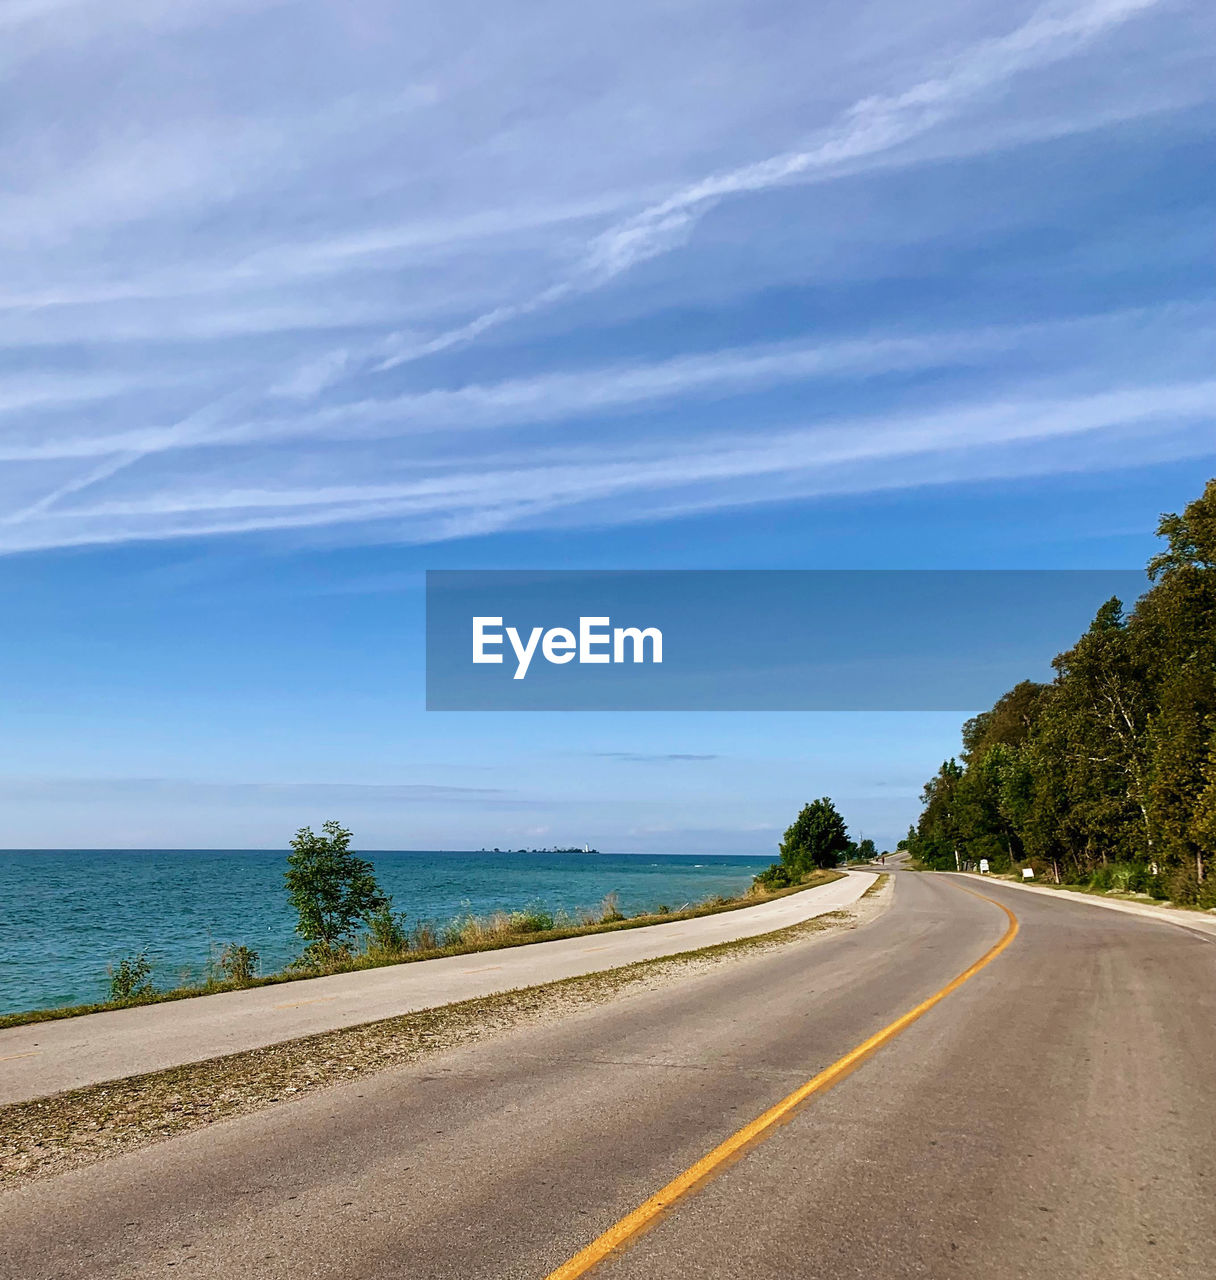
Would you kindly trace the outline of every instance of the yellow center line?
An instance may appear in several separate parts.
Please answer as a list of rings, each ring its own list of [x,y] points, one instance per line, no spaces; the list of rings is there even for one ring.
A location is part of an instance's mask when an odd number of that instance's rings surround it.
[[[36,1056],[40,1056],[42,1051],[38,1050],[31,1051],[4,1056],[0,1058],[0,1062],[10,1061],[20,1059]]]
[[[585,1275],[612,1254],[655,1223],[678,1200],[701,1187],[784,1122],[805,1100],[837,1083],[994,960],[1016,937],[1019,927],[1016,915],[1000,902],[968,889],[962,890],[997,906],[1009,918],[1006,933],[987,952],[940,990],[867,1039],[720,1144],[551,1273],[545,1280],[572,1280]]]
[[[461,971],[464,974],[474,974],[501,970],[503,965],[491,965],[482,967],[465,969]]]

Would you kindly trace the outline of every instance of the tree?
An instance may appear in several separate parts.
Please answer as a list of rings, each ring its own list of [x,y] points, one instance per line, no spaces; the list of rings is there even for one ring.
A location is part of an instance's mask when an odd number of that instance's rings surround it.
[[[846,825],[830,798],[824,797],[804,806],[794,823],[788,828],[779,847],[781,859],[793,875],[801,876],[815,868],[828,868],[836,866],[841,856],[850,846]]]
[[[856,855],[859,861],[874,861],[878,855],[878,851],[875,843],[871,838],[865,837],[856,845]]]
[[[922,813],[905,846],[927,867],[952,867],[955,847],[969,862],[984,856],[1000,865],[1025,858],[1048,866],[1057,881],[1140,885],[1182,903],[1216,903],[1216,746],[1216,479],[1179,515],[1163,515],[1157,530],[1168,546],[1148,563],[1149,589],[1127,613],[1117,598],[1106,601],[1078,642],[1054,660],[1055,678],[1049,686],[1023,682],[963,727],[961,764],[948,760],[924,788]]]
[[[1216,854],[1216,726],[1214,728],[1203,770],[1204,787],[1196,802],[1189,834],[1201,856],[1210,861]],[[1216,906],[1216,876],[1209,870],[1200,890],[1200,906]]]
[[[1167,540],[1167,549],[1152,558],[1148,566],[1148,575],[1155,581],[1183,567],[1206,569],[1216,568],[1216,478],[1207,482],[1203,495],[1188,504],[1182,515],[1162,514],[1156,533]]]
[[[958,847],[959,832],[955,807],[957,788],[965,770],[953,758],[942,763],[937,775],[926,784],[922,792],[923,811],[916,827],[910,830],[905,846],[913,856],[927,866],[937,869],[955,869],[955,852]]]
[[[998,699],[990,711],[982,713],[966,722],[963,727],[963,759],[969,765],[998,746],[1017,747],[1025,741],[1034,724],[1041,701],[1048,686],[1030,681],[1023,681]]]
[[[296,932],[308,942],[305,958],[324,961],[348,955],[354,944],[358,926],[390,904],[390,899],[379,889],[372,864],[349,850],[352,833],[333,820],[325,822],[320,836],[307,827],[301,828],[292,840],[285,880],[290,903],[297,912]]]

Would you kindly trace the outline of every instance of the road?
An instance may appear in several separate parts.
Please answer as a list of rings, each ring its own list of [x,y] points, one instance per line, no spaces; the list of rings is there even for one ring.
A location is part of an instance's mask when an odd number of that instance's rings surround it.
[[[1021,928],[1007,949],[826,1091],[815,1093],[804,1106],[595,1269],[597,1280],[751,1277],[1034,1278],[1211,1280],[1216,1242],[1216,944],[1184,929],[975,881],[898,871],[893,906],[866,927],[813,938],[498,1038],[204,1130],[1,1196],[0,1276],[24,1280],[158,1276],[465,1280],[544,1277],[751,1119],[948,983],[1008,934],[1006,913],[963,889],[984,891],[1016,913]]]
[[[277,1043],[294,1038],[597,971],[771,932],[841,909],[858,900],[877,878],[874,872],[852,870],[842,879],[768,902],[693,919],[385,967],[0,1029],[0,1105]]]

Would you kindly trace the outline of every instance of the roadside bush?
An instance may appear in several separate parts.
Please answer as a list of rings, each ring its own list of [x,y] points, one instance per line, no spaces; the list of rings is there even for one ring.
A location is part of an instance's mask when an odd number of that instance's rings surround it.
[[[1146,865],[1136,862],[1118,862],[1095,868],[1088,878],[1087,884],[1089,888],[1106,892],[1134,893],[1146,891],[1151,877]]]
[[[242,944],[228,944],[222,950],[217,961],[218,967],[226,979],[241,985],[248,985],[256,979],[259,956],[258,952]]]
[[[443,947],[456,947],[472,945],[483,941],[484,925],[470,913],[453,918],[442,928],[441,943]]]
[[[1127,865],[1126,891],[1133,893],[1143,893],[1147,890],[1150,874],[1146,865],[1139,863],[1135,863]]]
[[[1171,869],[1165,877],[1170,899],[1179,905],[1196,905],[1199,897],[1200,886],[1194,866],[1188,862]]]
[[[367,932],[364,943],[365,951],[373,955],[389,957],[403,954],[409,948],[409,935],[405,924],[406,913],[393,911],[389,901],[367,916]]]
[[[440,937],[434,925],[428,920],[415,925],[410,935],[409,944],[411,949],[417,951],[430,951],[439,949],[441,945]]]
[[[607,893],[600,904],[599,913],[599,921],[605,923],[611,923],[625,919],[624,914],[620,911],[618,894],[614,891]]]
[[[324,940],[316,940],[307,945],[300,956],[288,964],[288,969],[295,971],[314,972],[324,973],[348,968],[353,960],[353,954],[350,946],[345,943],[335,943]]]
[[[480,946],[507,941],[523,933],[539,931],[540,926],[552,927],[550,916],[537,912],[520,912],[510,913],[500,910],[483,917],[467,913],[452,920],[443,930],[442,943],[444,947],[463,947]]]
[[[510,920],[513,931],[518,933],[525,934],[550,931],[555,927],[555,919],[552,913],[541,905],[532,905],[523,910],[511,913]]]
[[[1089,887],[1101,892],[1109,891],[1113,884],[1113,868],[1108,865],[1096,867],[1089,876],[1088,883]]]
[[[761,890],[770,892],[790,887],[796,882],[789,868],[783,863],[775,862],[757,874],[753,879],[753,886]]]
[[[151,980],[152,965],[144,949],[131,956],[122,958],[117,966],[109,968],[110,990],[110,1000],[121,1002],[130,1002],[147,996],[153,993],[155,989]]]

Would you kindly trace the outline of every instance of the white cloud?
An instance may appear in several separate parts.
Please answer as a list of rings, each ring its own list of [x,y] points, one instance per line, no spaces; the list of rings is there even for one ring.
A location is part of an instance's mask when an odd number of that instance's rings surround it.
[[[1197,338],[1213,319],[1202,307],[1128,306],[1074,319],[1085,291],[1061,284],[1054,311],[1006,281],[980,287],[975,257],[960,268],[971,304],[943,317],[865,315],[817,298],[793,340],[757,310],[747,325],[729,309],[747,287],[827,287],[826,267],[860,222],[852,272],[830,279],[837,297],[895,298],[959,245],[1057,227],[1056,186],[1045,180],[995,224],[961,179],[904,234],[904,210],[877,207],[893,168],[948,157],[983,170],[984,146],[1064,136],[1098,122],[1145,120],[1165,102],[1211,100],[1197,71],[1206,20],[1151,0],[1112,0],[1001,9],[955,0],[861,19],[845,4],[820,12],[732,1],[629,7],[619,16],[555,6],[510,22],[493,13],[467,28],[442,6],[416,34],[389,4],[360,13],[304,0],[291,24],[273,4],[183,7],[128,3],[59,40],[50,27],[51,2],[20,9],[21,64],[0,100],[12,108],[7,154],[17,178],[0,212],[11,250],[0,247],[0,550],[318,527],[358,536],[427,540],[550,520],[607,522],[933,475],[983,475],[1030,440],[1044,441],[1036,466],[1109,466],[1102,433],[1131,432],[1133,457],[1172,447],[1156,424],[1169,411],[1196,416]],[[700,305],[701,331],[671,332],[680,308],[739,246],[717,334]],[[777,195],[792,201],[769,259],[755,209]],[[855,202],[843,215],[830,204],[846,186]],[[1103,241],[1087,263],[1067,270],[1100,271]]]
[[[1111,465],[1105,437],[1120,440],[1119,462],[1127,466],[1177,447],[1164,428],[1196,427],[1209,449],[1216,381],[1119,389],[1066,399],[988,401],[902,418],[832,420],[763,434],[699,436],[693,443],[659,437],[642,445],[593,444],[484,459],[442,456],[419,478],[409,478],[410,464],[396,467],[404,478],[353,474],[324,483],[290,486],[264,464],[258,482],[245,467],[222,488],[198,481],[188,469],[168,483],[127,496],[60,503],[124,464],[121,458],[61,489],[54,503],[33,503],[19,521],[0,528],[0,550],[354,524],[393,526],[392,537],[421,542],[548,522],[555,514],[589,509],[596,524],[628,523],[642,512],[688,510],[987,476],[999,451],[1033,445],[1040,469],[1052,469],[1050,448],[1086,436],[1095,437],[1088,465]]]
[[[525,301],[495,308],[424,343],[410,342],[377,365],[384,370],[476,338],[490,328],[520,318],[582,290],[598,287],[641,262],[682,245],[699,219],[722,200],[824,175],[866,159],[882,157],[951,117],[977,96],[995,90],[1019,74],[1074,55],[1091,40],[1157,6],[1162,0],[1096,0],[1070,9],[1041,10],[1005,36],[979,42],[912,87],[892,95],[873,95],[856,101],[809,147],[787,151],[695,182],[607,229],[593,240],[573,273]]]

